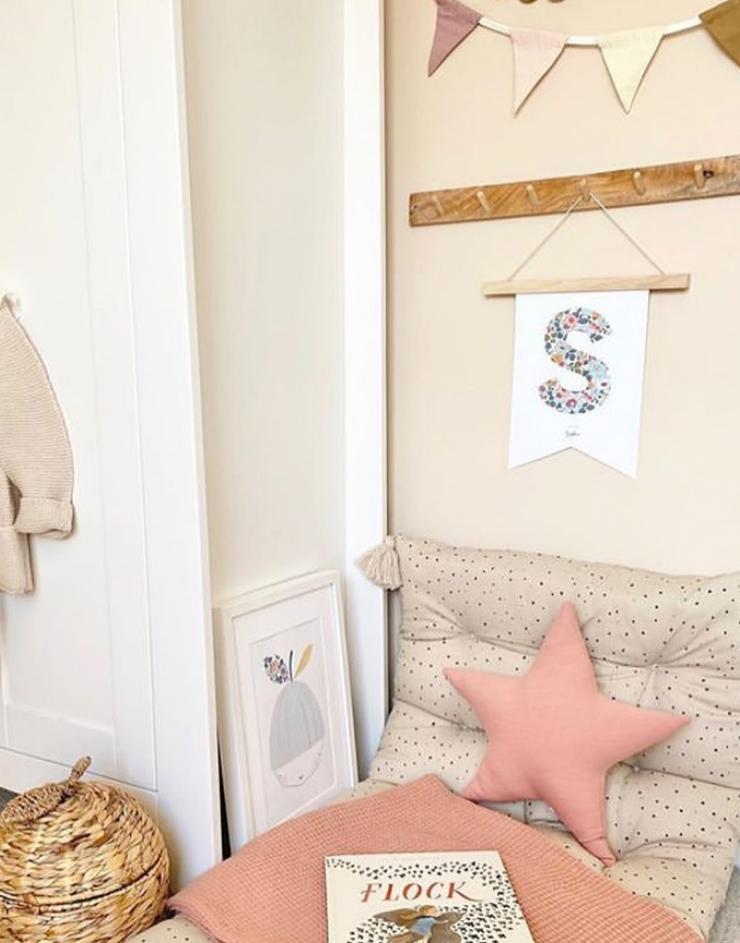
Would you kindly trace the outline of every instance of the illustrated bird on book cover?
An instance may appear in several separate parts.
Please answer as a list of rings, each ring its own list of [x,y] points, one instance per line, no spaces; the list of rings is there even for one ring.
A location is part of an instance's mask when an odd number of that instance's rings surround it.
[[[389,936],[388,943],[461,943],[461,936],[450,927],[462,918],[462,914],[454,911],[442,912],[434,905],[426,905],[415,908],[406,908],[378,914],[378,918],[403,928],[403,932]]]

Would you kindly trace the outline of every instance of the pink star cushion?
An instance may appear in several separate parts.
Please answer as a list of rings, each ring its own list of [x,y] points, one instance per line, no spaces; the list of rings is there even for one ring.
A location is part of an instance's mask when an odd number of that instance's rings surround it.
[[[474,709],[488,737],[487,751],[477,773],[461,795],[472,800],[501,802],[540,799],[550,805],[581,845],[607,865],[616,862],[606,838],[605,807],[605,782],[608,769],[618,762],[639,753],[676,732],[689,721],[684,717],[613,701],[599,691],[590,658],[572,603],[563,604],[528,672],[521,678],[506,677],[473,670],[447,668],[444,674]]]

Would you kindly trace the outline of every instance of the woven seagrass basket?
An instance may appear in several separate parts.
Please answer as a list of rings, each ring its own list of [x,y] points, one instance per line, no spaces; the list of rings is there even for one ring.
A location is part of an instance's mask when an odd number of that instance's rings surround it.
[[[119,789],[96,783],[81,783],[80,778],[91,763],[88,757],[77,763],[66,781],[39,787],[11,800],[0,816],[0,941],[18,943],[53,941],[57,943],[122,943],[129,935],[149,928],[161,914],[167,893],[170,863],[161,833],[137,801]]]

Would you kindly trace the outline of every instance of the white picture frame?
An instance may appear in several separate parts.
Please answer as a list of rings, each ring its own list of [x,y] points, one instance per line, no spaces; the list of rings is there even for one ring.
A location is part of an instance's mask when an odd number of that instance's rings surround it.
[[[218,729],[229,839],[233,851],[266,830],[286,820],[329,803],[357,784],[357,764],[340,577],[337,571],[323,571],[248,593],[219,605],[214,610],[216,649]]]

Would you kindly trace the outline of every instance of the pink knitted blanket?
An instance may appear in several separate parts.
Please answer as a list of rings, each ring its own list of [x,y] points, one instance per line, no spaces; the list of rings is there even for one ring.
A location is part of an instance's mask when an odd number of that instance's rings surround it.
[[[235,857],[209,871],[169,902],[217,943],[325,943],[327,938],[323,859],[325,855],[416,851],[499,850],[508,871],[536,943],[699,943],[700,938],[673,914],[656,903],[631,894],[600,875],[593,873],[535,830],[454,795],[436,778],[429,776],[409,785],[323,809],[281,825],[246,845]]]

